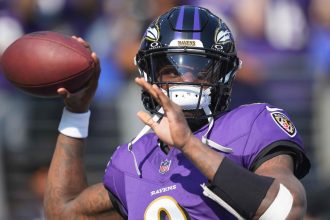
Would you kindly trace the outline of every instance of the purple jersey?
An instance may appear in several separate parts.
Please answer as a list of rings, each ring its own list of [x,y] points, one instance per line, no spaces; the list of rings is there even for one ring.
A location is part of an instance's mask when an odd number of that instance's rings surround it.
[[[144,136],[135,143],[132,150],[135,153],[129,152],[127,144],[119,146],[109,162],[104,178],[104,185],[118,200],[124,212],[128,214],[128,219],[143,219],[147,220],[160,219],[174,219],[178,220],[189,219],[203,220],[218,219],[235,219],[232,215],[219,205],[203,195],[203,190],[200,185],[207,182],[205,176],[178,150],[174,148],[170,149],[169,153],[165,154],[159,146],[158,137],[152,133]],[[223,146],[232,148],[232,153],[219,152],[233,161],[238,165],[253,171],[263,162],[266,154],[278,146],[285,146],[295,152],[296,164],[295,172],[302,176],[306,174],[307,170],[301,170],[306,159],[303,152],[302,142],[295,127],[282,109],[272,108],[263,103],[242,106],[223,115],[216,120],[208,138],[213,141]],[[207,125],[194,133],[199,139],[208,129]],[[137,173],[135,163],[141,172],[141,177]]]

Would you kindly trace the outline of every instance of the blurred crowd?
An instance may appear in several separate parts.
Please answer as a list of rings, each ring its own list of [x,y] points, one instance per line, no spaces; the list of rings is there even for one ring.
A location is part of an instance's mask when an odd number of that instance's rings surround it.
[[[0,58],[4,50],[15,40],[26,33],[45,30],[49,30],[82,37],[88,41],[101,60],[101,74],[99,86],[94,103],[94,109],[97,113],[97,118],[113,117],[118,135],[118,143],[126,142],[133,138],[142,126],[135,115],[138,110],[142,108],[139,90],[134,84],[132,79],[138,75],[133,61],[143,34],[148,24],[159,15],[175,5],[191,4],[203,6],[222,17],[232,30],[237,43],[238,53],[243,62],[243,66],[238,75],[233,90],[231,108],[247,103],[256,102],[269,102],[288,111],[302,135],[313,166],[310,174],[303,180],[308,196],[308,219],[329,219],[329,215],[330,167],[330,136],[328,132],[330,101],[330,0],[183,0],[55,0],[0,0]],[[40,116],[35,107],[42,102],[19,92],[6,81],[0,69],[0,219],[36,219],[43,219],[37,211],[34,217],[18,215],[13,200],[8,206],[8,198],[14,198],[9,194],[7,178],[11,162],[2,162],[11,155],[21,155],[24,161],[27,143],[31,137],[27,131],[29,127],[29,118],[32,114]],[[40,176],[46,172],[42,165],[42,172],[38,169],[31,169],[26,178]],[[52,139],[44,141],[50,145],[56,142]],[[106,111],[109,107],[117,113],[113,114]],[[26,187],[35,193],[36,187]],[[39,189],[36,197],[40,198],[42,194]],[[114,127],[113,123],[105,126]],[[50,156],[53,148],[49,148]],[[62,112],[55,110],[58,115]],[[63,104],[57,103],[60,108]],[[53,110],[48,114],[54,114]],[[96,128],[97,124],[91,126]]]

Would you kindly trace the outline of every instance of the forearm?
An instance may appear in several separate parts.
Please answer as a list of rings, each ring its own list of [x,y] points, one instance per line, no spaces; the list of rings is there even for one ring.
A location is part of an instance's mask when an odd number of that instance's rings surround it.
[[[192,136],[188,142],[182,149],[183,154],[189,159],[193,162],[193,163],[208,179],[208,180],[212,181],[224,157],[220,154],[216,152],[212,149],[206,145],[202,143],[199,139],[194,136]]]
[[[69,137],[59,133],[55,150],[52,161],[50,167],[48,176],[46,193],[45,198],[45,208],[46,214],[57,215],[61,213],[66,206],[67,203],[75,198],[81,192],[87,187],[87,182],[83,162],[83,157],[84,139],[78,139]]]
[[[292,175],[293,166],[294,166],[291,156],[287,155],[280,155],[276,157],[267,161],[259,167],[256,171],[257,174],[266,176],[275,177],[277,185],[280,183],[284,185],[289,190],[293,197],[293,202],[292,207],[288,216],[287,219],[303,219],[306,212],[307,204],[306,199],[306,195],[304,187],[300,181]],[[258,213],[262,213],[261,209],[264,209],[265,205],[268,207],[263,200],[263,204],[259,208]],[[266,198],[269,198],[268,194]]]
[[[247,218],[259,219],[274,201],[277,196],[281,184],[291,192],[285,195],[293,198],[292,207],[287,215],[288,219],[301,219],[305,213],[306,205],[305,193],[301,184],[292,174],[293,165],[290,156],[285,155],[281,155],[266,162],[260,168],[256,174],[243,169],[231,162],[225,161],[223,156],[211,149],[193,136],[181,150],[209,180],[216,187],[214,192],[240,214],[244,213],[243,216],[250,216]],[[253,217],[246,213],[254,213]]]

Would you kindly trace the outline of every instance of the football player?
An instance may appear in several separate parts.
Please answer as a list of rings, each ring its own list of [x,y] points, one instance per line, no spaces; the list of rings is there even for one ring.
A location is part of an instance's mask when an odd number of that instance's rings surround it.
[[[147,29],[136,57],[136,62],[141,76],[134,81],[142,88],[142,102],[151,115],[139,111],[138,116],[147,126],[130,142],[119,146],[112,156],[107,166],[103,182],[92,186],[87,186],[83,162],[83,152],[84,140],[88,137],[89,107],[96,88],[100,70],[96,68],[93,80],[85,89],[75,94],[71,94],[64,88],[57,90],[63,97],[66,104],[59,127],[59,135],[49,174],[45,205],[46,214],[49,219],[173,219],[177,220],[192,219],[204,220],[209,219],[258,219],[267,220],[302,219],[306,209],[306,198],[304,188],[299,179],[307,174],[310,166],[309,161],[305,155],[302,141],[294,125],[284,110],[264,103],[245,105],[227,112],[233,79],[242,62],[237,56],[234,40],[231,31],[221,19],[204,8],[189,6],[176,7],[157,18]],[[98,65],[98,60],[94,52],[93,59]],[[81,39],[77,39],[83,44],[89,45]],[[153,132],[147,133],[151,127]]]

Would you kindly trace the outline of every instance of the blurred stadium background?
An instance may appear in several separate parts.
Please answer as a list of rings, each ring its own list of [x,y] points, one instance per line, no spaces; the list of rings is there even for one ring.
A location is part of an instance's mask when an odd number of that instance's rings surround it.
[[[43,30],[51,30],[82,37],[88,41],[101,59],[102,71],[99,87],[93,105],[90,132],[86,150],[86,166],[89,182],[94,183],[101,181],[106,164],[117,145],[132,139],[143,125],[138,120],[135,113],[141,108],[139,88],[131,81],[138,74],[132,60],[139,46],[139,42],[146,26],[158,15],[176,5],[191,4],[204,6],[224,18],[234,33],[243,67],[238,76],[234,86],[231,108],[245,103],[258,102],[268,102],[287,111],[291,117],[302,136],[312,164],[311,172],[302,181],[306,188],[308,199],[308,215],[305,219],[329,219],[330,173],[330,133],[328,129],[330,101],[330,0],[184,0],[35,0],[0,0],[0,55],[16,39],[26,33]],[[41,99],[28,96],[13,88],[4,78],[0,69],[0,220],[32,220],[43,219],[41,202],[43,194],[45,176],[53,152],[57,134],[57,127],[61,116],[63,105],[59,99]]]

